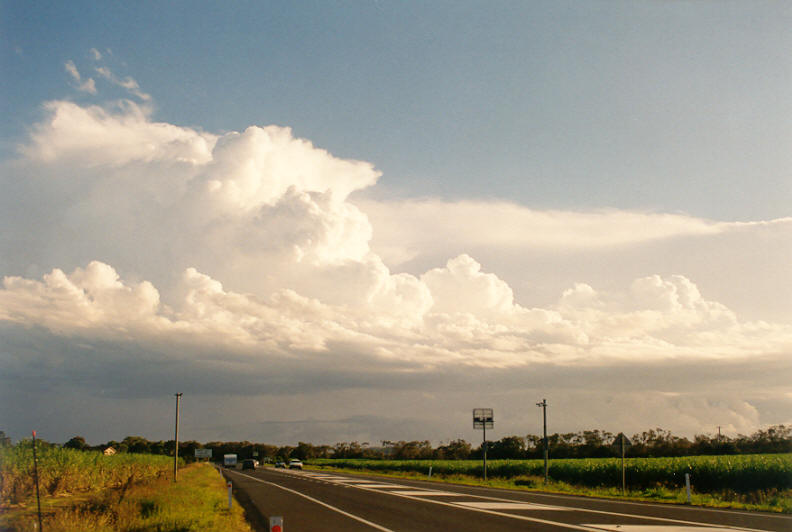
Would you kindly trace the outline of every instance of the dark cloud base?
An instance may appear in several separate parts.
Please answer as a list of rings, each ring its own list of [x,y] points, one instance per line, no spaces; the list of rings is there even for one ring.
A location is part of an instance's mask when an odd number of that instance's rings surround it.
[[[468,427],[471,407],[496,406],[499,423],[495,435],[535,433],[541,428],[535,403],[545,397],[551,402],[552,431],[572,431],[596,428],[614,430],[629,423],[635,430],[662,426],[675,430],[674,409],[679,409],[679,416],[690,416],[704,408],[714,408],[717,417],[746,403],[749,417],[755,408],[761,424],[787,423],[791,400],[785,392],[792,370],[792,360],[782,355],[759,357],[753,360],[623,364],[593,367],[542,365],[505,369],[447,366],[407,370],[406,364],[378,361],[352,350],[290,358],[243,355],[178,346],[157,350],[132,342],[91,341],[54,335],[46,330],[0,324],[0,428],[16,438],[27,436],[32,428],[46,426],[49,439],[59,442],[79,433],[94,441],[117,439],[133,433],[152,438],[170,438],[173,392],[185,393],[184,437],[202,440],[246,439],[276,443],[358,441],[376,442],[383,439],[427,439],[438,441],[461,437],[475,442],[479,436]],[[630,420],[636,401],[646,403],[642,421]],[[693,420],[675,429],[695,433],[705,430]]]

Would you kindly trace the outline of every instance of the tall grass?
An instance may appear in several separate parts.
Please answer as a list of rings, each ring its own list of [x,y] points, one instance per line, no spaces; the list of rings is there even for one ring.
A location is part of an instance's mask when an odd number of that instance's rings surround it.
[[[63,499],[57,497],[57,504],[48,505],[44,513],[44,530],[51,532],[142,532],[146,531],[177,532],[197,531],[206,532],[251,532],[250,526],[245,522],[243,509],[237,504],[228,510],[225,482],[215,469],[207,464],[192,464],[181,471],[178,484],[164,477],[134,483],[127,489],[109,489],[95,493],[89,496]],[[33,532],[36,528],[36,516],[34,511],[17,510],[15,514],[0,524],[0,529],[18,532]]]
[[[135,483],[167,476],[172,466],[173,459],[166,456],[139,455],[122,453],[111,456],[105,456],[99,451],[83,451],[53,447],[43,447],[37,450],[38,460],[39,488],[42,496],[85,493],[114,488],[125,489]],[[22,503],[33,496],[35,488],[32,446],[28,440],[11,447],[0,448],[0,504],[7,506]]]
[[[138,532],[151,530],[170,531],[251,531],[238,504],[230,511],[227,506],[227,492],[225,482],[214,468],[206,464],[195,464],[182,470],[177,484],[172,482],[173,459],[167,456],[121,453],[106,457],[100,452],[42,446],[38,452],[38,469],[45,530],[64,532],[108,532],[115,531]],[[0,449],[0,529],[23,532],[34,530],[37,519],[34,501],[35,490],[32,447],[28,440],[13,446]]]
[[[628,486],[632,489],[651,489],[659,487],[676,488],[684,484],[684,473],[689,473],[695,490],[703,493],[730,490],[741,494],[761,490],[787,490],[792,488],[792,454],[767,454],[760,455],[679,457],[675,458],[634,458],[625,460],[625,469]],[[483,474],[481,461],[461,460],[412,460],[315,459],[309,462],[318,465],[352,469],[363,469],[374,471],[426,472],[431,464],[434,474],[479,476]],[[621,485],[621,460],[616,458],[595,459],[563,459],[550,461],[549,474],[552,479],[582,486],[599,487],[615,487]],[[494,460],[488,462],[488,477],[508,479],[523,476],[543,476],[543,460]]]

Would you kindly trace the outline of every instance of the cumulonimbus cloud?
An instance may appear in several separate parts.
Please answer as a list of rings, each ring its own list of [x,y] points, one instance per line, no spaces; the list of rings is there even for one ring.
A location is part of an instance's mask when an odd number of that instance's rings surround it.
[[[235,352],[277,357],[311,352],[333,356],[334,345],[355,346],[356,353],[418,365],[454,364],[505,367],[542,362],[559,364],[678,358],[732,358],[792,350],[792,335],[789,325],[742,320],[725,305],[705,298],[692,280],[682,275],[645,275],[619,290],[602,291],[578,279],[552,303],[538,305],[517,304],[513,287],[464,251],[419,274],[391,272],[386,251],[404,241],[402,255],[457,237],[458,243],[513,248],[608,248],[687,235],[714,235],[724,231],[724,225],[687,216],[610,211],[591,213],[540,212],[501,202],[462,202],[448,204],[427,200],[389,204],[349,198],[376,184],[380,173],[369,163],[337,158],[284,128],[269,126],[216,135],[152,120],[150,109],[128,101],[112,107],[86,106],[60,101],[46,103],[47,119],[34,127],[17,166],[32,176],[27,200],[34,202],[56,180],[68,204],[35,230],[6,224],[17,231],[28,230],[36,263],[78,262],[71,270],[55,267],[37,278],[7,275],[0,293],[0,319],[25,326],[41,326],[60,334],[154,341],[202,342]],[[64,228],[96,228],[96,235],[68,247],[60,240]],[[387,233],[384,253],[376,244],[379,230]],[[465,228],[464,237],[454,236],[453,226]]]

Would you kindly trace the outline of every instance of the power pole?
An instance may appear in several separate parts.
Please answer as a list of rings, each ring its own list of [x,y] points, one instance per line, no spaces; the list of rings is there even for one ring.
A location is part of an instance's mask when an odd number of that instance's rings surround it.
[[[38,525],[39,531],[43,531],[42,516],[41,506],[40,502],[39,483],[39,479],[37,463],[36,444],[36,432],[34,429],[32,432],[33,455],[34,463],[34,473],[36,492],[37,505],[38,521]]]
[[[483,442],[482,446],[483,454],[483,478],[485,482],[487,479],[487,450],[486,429],[486,422],[483,426]]]
[[[536,403],[537,406],[543,408],[543,432],[544,454],[544,482],[546,483],[548,480],[548,448],[547,429],[546,414],[547,402],[545,398],[541,403]]]
[[[175,431],[174,441],[175,440],[174,458],[173,475],[173,481],[176,482],[177,480],[178,462],[178,455],[179,443],[178,439],[179,419],[179,413],[180,399],[183,394],[181,393],[175,393],[176,401]]]

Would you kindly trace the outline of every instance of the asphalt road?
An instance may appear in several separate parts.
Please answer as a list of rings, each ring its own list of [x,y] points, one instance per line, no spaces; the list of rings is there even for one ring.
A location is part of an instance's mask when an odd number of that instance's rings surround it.
[[[673,505],[648,504],[445,484],[370,476],[366,477],[328,473],[324,471],[294,471],[266,468],[255,470],[222,470],[225,477],[232,481],[235,493],[247,503],[249,513],[258,514],[260,530],[267,530],[266,523],[269,516],[283,516],[283,532],[346,531],[498,531],[531,530],[536,532],[566,530],[638,532],[708,532],[742,530],[792,531],[792,517],[774,514],[708,509]]]

